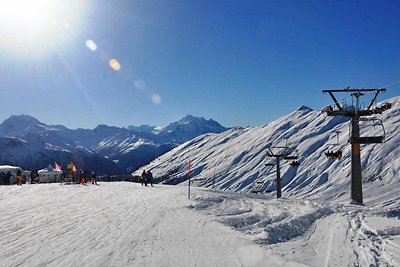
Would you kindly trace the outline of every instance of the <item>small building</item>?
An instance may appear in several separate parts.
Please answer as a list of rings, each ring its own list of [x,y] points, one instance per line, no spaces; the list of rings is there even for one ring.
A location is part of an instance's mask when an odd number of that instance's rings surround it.
[[[50,165],[46,168],[42,169],[38,171],[39,177],[39,183],[49,183],[58,182],[62,181],[63,171],[60,170],[55,168]]]

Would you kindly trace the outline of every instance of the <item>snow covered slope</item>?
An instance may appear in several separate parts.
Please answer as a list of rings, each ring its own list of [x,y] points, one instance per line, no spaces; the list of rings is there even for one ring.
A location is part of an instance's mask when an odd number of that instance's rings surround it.
[[[265,166],[266,163],[275,162],[265,154],[269,146],[285,146],[287,141],[289,147],[293,150],[297,150],[300,164],[297,168],[291,167],[290,161],[281,161],[282,192],[283,196],[297,196],[329,199],[336,198],[348,200],[350,192],[350,166],[351,156],[348,142],[349,130],[349,123],[346,117],[328,117],[319,111],[314,111],[304,106],[292,113],[264,126],[244,128],[231,129],[221,134],[206,134],[185,143],[155,160],[142,169],[152,169],[154,175],[158,180],[168,184],[176,184],[187,180],[188,161],[191,160],[191,177],[195,184],[207,187],[240,192],[249,192],[256,187],[263,192],[273,191],[269,194],[275,194],[276,166]],[[368,188],[371,184],[384,186],[399,185],[400,179],[400,161],[398,157],[400,153],[400,96],[386,101],[393,104],[393,108],[376,117],[383,120],[386,133],[386,142],[382,144],[362,145],[361,152],[364,187]],[[360,126],[362,135],[383,135],[383,128],[361,122]],[[340,160],[329,159],[324,155],[327,150],[343,150],[344,157]],[[338,144],[336,131],[340,131]],[[138,170],[134,175],[139,175],[142,170]],[[370,194],[366,188],[365,195]]]
[[[326,202],[266,197],[193,188],[191,200],[187,199],[187,187],[158,185],[152,188],[129,182],[117,182],[86,186],[78,185],[41,184],[17,186],[0,186],[0,266],[7,266],[294,266],[400,266],[400,207],[398,201],[385,206],[376,201],[371,207],[351,206]],[[392,188],[392,193],[399,193],[398,189]]]

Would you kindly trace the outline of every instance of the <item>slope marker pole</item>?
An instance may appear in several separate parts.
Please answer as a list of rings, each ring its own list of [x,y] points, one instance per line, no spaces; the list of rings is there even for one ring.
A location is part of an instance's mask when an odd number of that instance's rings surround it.
[[[191,181],[190,182],[191,172],[191,168],[190,170],[191,166],[191,162],[189,158],[188,163],[188,199],[190,199],[190,183]]]

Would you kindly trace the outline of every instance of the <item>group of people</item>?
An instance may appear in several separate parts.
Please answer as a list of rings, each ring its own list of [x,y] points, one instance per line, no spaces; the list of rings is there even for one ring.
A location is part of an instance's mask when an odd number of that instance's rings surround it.
[[[14,177],[13,173],[12,175],[10,170],[6,173],[2,172],[0,174],[0,185],[10,185],[10,181],[11,177]],[[20,169],[19,168],[16,172],[16,179],[17,185],[21,186],[23,182],[22,170]]]
[[[92,184],[98,185],[96,173],[84,170],[80,170],[79,175],[75,175],[70,178],[72,178],[71,182],[85,184],[91,181]],[[143,170],[143,171],[139,179],[140,179],[141,184],[147,186],[149,183],[153,188],[153,175],[151,170]],[[0,175],[0,185],[10,185],[11,177],[15,177],[9,170],[7,173],[1,172]],[[30,173],[30,183],[39,183],[39,174],[37,170],[32,170]],[[24,180],[22,174],[22,170],[16,170],[16,179],[17,185],[21,186]],[[64,171],[62,177],[64,182],[67,176]]]
[[[97,182],[97,177],[95,172],[93,170],[90,174],[90,171],[86,171],[82,170],[80,172],[80,183],[82,184],[86,184],[91,178],[91,183],[94,184],[98,185]]]
[[[0,175],[0,185],[10,185],[10,181],[11,177],[14,177],[14,174],[13,176],[9,170],[7,173],[1,172]]]
[[[146,187],[149,182],[152,187],[153,187],[153,175],[151,171],[149,170],[148,169],[147,174],[145,170],[143,170],[143,171],[140,178],[141,179],[141,183],[142,187],[144,184]]]

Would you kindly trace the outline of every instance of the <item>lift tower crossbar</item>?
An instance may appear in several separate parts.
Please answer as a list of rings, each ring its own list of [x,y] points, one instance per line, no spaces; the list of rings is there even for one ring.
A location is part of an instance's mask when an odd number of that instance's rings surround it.
[[[351,199],[358,204],[363,204],[362,184],[361,163],[360,148],[360,144],[382,143],[384,140],[384,136],[360,137],[360,132],[359,121],[368,120],[361,117],[376,115],[374,114],[380,114],[384,111],[391,108],[391,103],[385,104],[379,107],[373,108],[372,107],[379,93],[387,90],[385,88],[367,89],[351,89],[349,86],[344,89],[334,90],[323,90],[323,93],[328,93],[331,97],[337,108],[336,110],[330,105],[321,110],[329,116],[337,116],[339,115],[351,118],[351,132],[350,139],[352,156],[351,165]],[[356,100],[356,107],[349,109],[344,109],[339,103],[333,93],[350,93]],[[366,109],[361,109],[359,100],[361,96],[363,96],[368,92],[376,92]]]

